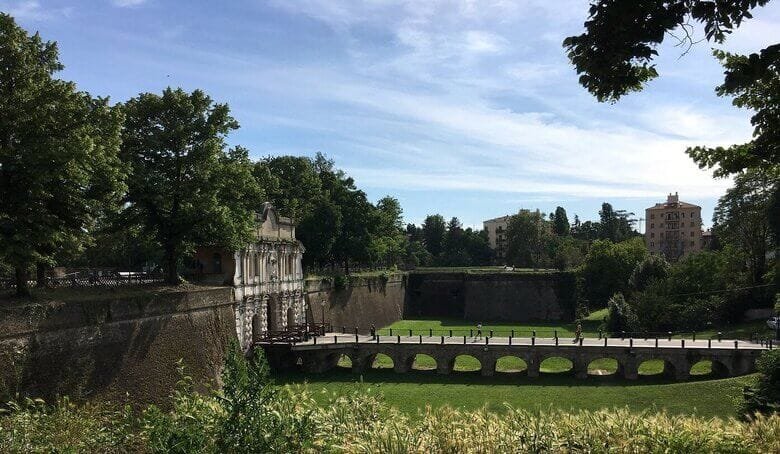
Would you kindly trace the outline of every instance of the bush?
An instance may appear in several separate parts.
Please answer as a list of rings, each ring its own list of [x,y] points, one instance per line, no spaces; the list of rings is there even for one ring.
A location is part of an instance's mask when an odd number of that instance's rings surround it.
[[[763,352],[756,362],[756,368],[759,374],[755,384],[744,389],[743,394],[744,399],[741,408],[742,414],[749,417],[757,413],[766,414],[776,414],[780,412],[780,350],[771,350]]]
[[[661,255],[648,255],[635,267],[629,280],[629,285],[633,291],[643,291],[649,283],[655,280],[662,280],[667,277],[670,265]]]
[[[608,314],[606,320],[606,330],[612,333],[616,334],[624,331],[629,332],[636,329],[637,324],[636,315],[621,293],[616,293],[608,302]]]

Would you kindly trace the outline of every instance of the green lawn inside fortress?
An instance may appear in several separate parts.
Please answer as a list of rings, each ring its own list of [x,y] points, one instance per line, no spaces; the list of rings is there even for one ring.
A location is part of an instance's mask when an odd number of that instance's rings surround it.
[[[357,389],[369,389],[379,392],[389,404],[408,414],[416,415],[425,405],[435,408],[445,405],[466,409],[476,409],[485,406],[491,410],[501,412],[506,404],[527,409],[542,409],[549,408],[594,410],[606,408],[627,407],[633,411],[664,410],[677,414],[695,414],[706,417],[728,417],[736,415],[743,387],[754,380],[754,375],[714,380],[711,376],[711,363],[704,360],[691,368],[691,378],[685,382],[676,382],[663,376],[663,362],[659,360],[646,361],[639,366],[639,380],[629,381],[615,375],[618,362],[609,358],[596,359],[589,364],[589,376],[586,380],[577,379],[571,375],[571,362],[563,358],[547,358],[541,365],[542,376],[532,379],[525,376],[526,363],[515,357],[503,357],[496,363],[496,374],[491,377],[481,377],[479,360],[467,355],[457,356],[452,375],[437,375],[435,360],[427,355],[417,355],[411,372],[399,374],[392,371],[392,360],[384,355],[377,355],[372,368],[359,376],[350,373],[350,359],[342,356],[337,369],[323,374],[288,373],[275,376],[278,384],[304,385],[319,396],[348,393]],[[387,327],[400,332],[410,329],[421,333],[428,329],[465,331],[476,328],[476,323],[471,324],[462,320],[417,319],[399,321]],[[483,335],[491,331],[528,331],[536,329],[540,334],[558,330],[559,337],[574,337],[575,323],[502,324],[483,322]],[[763,320],[697,333],[697,337],[716,336],[720,330],[725,338],[746,338],[757,332],[769,333]],[[596,338],[606,310],[592,312],[582,323],[583,336]]]

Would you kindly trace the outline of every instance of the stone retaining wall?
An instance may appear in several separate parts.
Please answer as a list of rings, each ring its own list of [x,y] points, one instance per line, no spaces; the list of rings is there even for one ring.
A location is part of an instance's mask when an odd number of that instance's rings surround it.
[[[140,403],[166,403],[178,378],[177,361],[181,361],[200,388],[217,383],[227,345],[236,336],[231,288],[208,288],[184,291],[170,290],[134,289],[114,295],[104,290],[96,297],[85,289],[83,301],[48,301],[37,303],[17,303],[0,301],[0,374],[0,395],[12,395],[17,392],[50,400],[59,394],[72,397]]]

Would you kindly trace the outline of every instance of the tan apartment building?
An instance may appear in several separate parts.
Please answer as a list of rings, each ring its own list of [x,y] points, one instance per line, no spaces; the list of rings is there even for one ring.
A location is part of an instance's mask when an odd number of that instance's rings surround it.
[[[666,203],[658,203],[654,206],[646,209],[645,220],[646,224],[645,241],[650,253],[663,255],[668,260],[676,260],[693,252],[701,250],[703,245],[702,234],[701,206],[679,201],[678,193],[673,194],[669,193]]]
[[[490,247],[494,250],[496,259],[500,261],[504,259],[507,245],[506,232],[509,220],[512,217],[508,215],[484,221],[483,224],[483,228],[487,233]]]

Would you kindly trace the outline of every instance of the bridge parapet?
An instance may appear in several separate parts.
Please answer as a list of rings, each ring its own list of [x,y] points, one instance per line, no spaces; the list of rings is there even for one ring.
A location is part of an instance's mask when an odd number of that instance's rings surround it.
[[[508,339],[497,339],[485,342],[467,339],[465,343],[440,343],[433,339],[414,338],[376,341],[360,335],[349,342],[343,340],[332,343],[313,342],[291,345],[258,345],[265,349],[272,364],[280,368],[300,366],[307,372],[324,372],[335,368],[342,354],[350,359],[353,373],[362,373],[371,367],[377,355],[382,354],[392,358],[394,372],[405,373],[412,369],[416,354],[429,355],[436,363],[436,371],[440,374],[452,373],[457,356],[470,355],[479,361],[482,375],[493,375],[499,358],[516,357],[526,363],[528,377],[539,377],[541,363],[548,358],[563,358],[571,361],[574,375],[579,378],[587,378],[589,365],[595,360],[605,358],[614,359],[617,363],[616,374],[630,380],[638,378],[640,365],[645,361],[660,360],[664,362],[664,374],[676,380],[684,380],[689,377],[691,367],[700,361],[708,360],[712,362],[714,374],[724,377],[747,374],[754,371],[756,359],[764,348],[754,344],[745,344],[740,348],[734,348],[733,342],[727,341],[713,347],[702,346],[689,342],[687,346],[662,344],[656,347],[654,343],[620,342],[616,345],[598,343],[582,344],[571,339],[559,339],[557,345],[518,340],[510,344]]]

